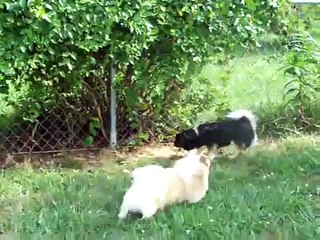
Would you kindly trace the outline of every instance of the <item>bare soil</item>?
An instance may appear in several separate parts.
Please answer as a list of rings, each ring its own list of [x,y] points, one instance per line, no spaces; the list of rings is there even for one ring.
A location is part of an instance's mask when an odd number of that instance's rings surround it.
[[[185,151],[177,149],[171,144],[151,144],[146,146],[136,147],[133,149],[126,149],[114,150],[106,148],[95,150],[77,150],[54,153],[41,153],[29,155],[12,155],[8,154],[2,156],[0,163],[0,168],[7,168],[15,166],[22,163],[28,163],[35,167],[41,167],[53,165],[58,165],[69,168],[84,168],[87,166],[98,166],[110,162],[121,163],[125,161],[138,161],[139,159],[168,160],[175,160],[184,155]]]

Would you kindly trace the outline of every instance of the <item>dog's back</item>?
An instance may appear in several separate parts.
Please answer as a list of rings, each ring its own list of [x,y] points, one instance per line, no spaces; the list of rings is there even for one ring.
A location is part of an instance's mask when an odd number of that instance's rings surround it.
[[[176,135],[176,139],[174,143],[175,147],[181,147],[186,150],[189,150],[202,147],[203,146],[211,147],[216,144],[220,147],[223,147],[229,145],[233,139],[233,136],[235,124],[235,120],[229,120],[221,122],[213,122],[205,123],[200,125],[195,129],[188,129]]]
[[[163,175],[165,170],[162,166],[154,164],[136,168],[131,172],[131,177],[133,182],[135,183],[138,181],[145,181],[148,179],[157,179],[161,177],[161,175]]]
[[[202,142],[201,140],[202,144],[206,146],[211,147],[216,143],[219,147],[223,147],[229,145],[233,139],[233,135],[235,127],[235,122],[232,120],[226,120],[228,121],[216,122],[212,122],[203,124],[198,127],[199,135],[200,137],[201,135]]]
[[[255,144],[257,138],[256,133],[256,121],[254,115],[249,111],[244,109],[240,109],[230,113],[226,117],[226,119],[219,121],[204,123],[195,128],[191,128],[177,134],[174,142],[174,146],[189,150],[206,146],[210,148],[216,145],[219,147],[224,147],[230,145],[233,141],[240,149],[245,149]]]

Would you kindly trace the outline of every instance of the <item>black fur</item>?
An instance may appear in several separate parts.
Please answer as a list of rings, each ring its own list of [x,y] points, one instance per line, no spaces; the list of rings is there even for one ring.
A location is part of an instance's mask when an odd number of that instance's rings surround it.
[[[230,145],[232,141],[240,149],[244,150],[249,148],[255,136],[254,130],[248,118],[242,117],[236,120],[232,119],[225,119],[219,122],[211,122],[202,124],[197,127],[196,130],[193,128],[189,129],[177,134],[174,142],[174,146],[182,148],[185,150],[189,150],[206,146],[209,148],[216,146],[220,149],[221,148]]]

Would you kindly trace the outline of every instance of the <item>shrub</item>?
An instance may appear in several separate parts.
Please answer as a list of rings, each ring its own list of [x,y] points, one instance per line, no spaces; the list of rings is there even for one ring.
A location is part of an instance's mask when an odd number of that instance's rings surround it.
[[[175,108],[181,116],[177,119],[186,123],[192,118],[195,110],[200,107],[207,107],[204,103],[216,104],[215,87],[207,84],[200,86],[188,96],[181,96],[180,92],[192,84],[205,84],[200,81],[196,83],[194,77],[204,64],[216,58],[217,54],[226,52],[240,43],[243,47],[257,44],[257,35],[271,28],[275,31],[286,29],[285,10],[288,1],[221,1],[170,1],[166,0],[128,1],[98,1],[88,0],[84,1],[48,0],[22,1],[5,0],[0,6],[0,36],[1,46],[0,91],[8,95],[8,89],[22,97],[6,99],[20,112],[19,116],[29,119],[35,119],[45,109],[60,105],[97,116],[106,129],[108,104],[109,72],[111,61],[115,64],[117,73],[115,86],[119,96],[119,112],[127,118],[135,129],[137,124],[140,132],[144,132],[158,119],[165,114],[170,114]],[[175,102],[183,100],[188,101],[187,111],[175,107]]]
[[[313,38],[307,33],[303,31],[298,31],[290,36],[288,47],[289,51],[286,54],[286,64],[282,69],[284,73],[290,76],[290,77],[284,87],[284,101],[287,108],[296,113],[297,117],[294,125],[305,130],[312,128],[313,130],[316,125],[314,117],[318,115],[317,103],[319,96],[320,85],[319,78],[319,67],[320,53],[319,48]]]

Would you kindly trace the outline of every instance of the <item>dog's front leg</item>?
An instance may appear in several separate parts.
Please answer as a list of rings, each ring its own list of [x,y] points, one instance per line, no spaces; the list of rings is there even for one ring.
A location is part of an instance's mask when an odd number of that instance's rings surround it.
[[[125,202],[123,202],[121,206],[120,211],[118,215],[119,220],[120,219],[122,219],[126,218],[129,212],[129,210],[127,206],[127,203]]]

